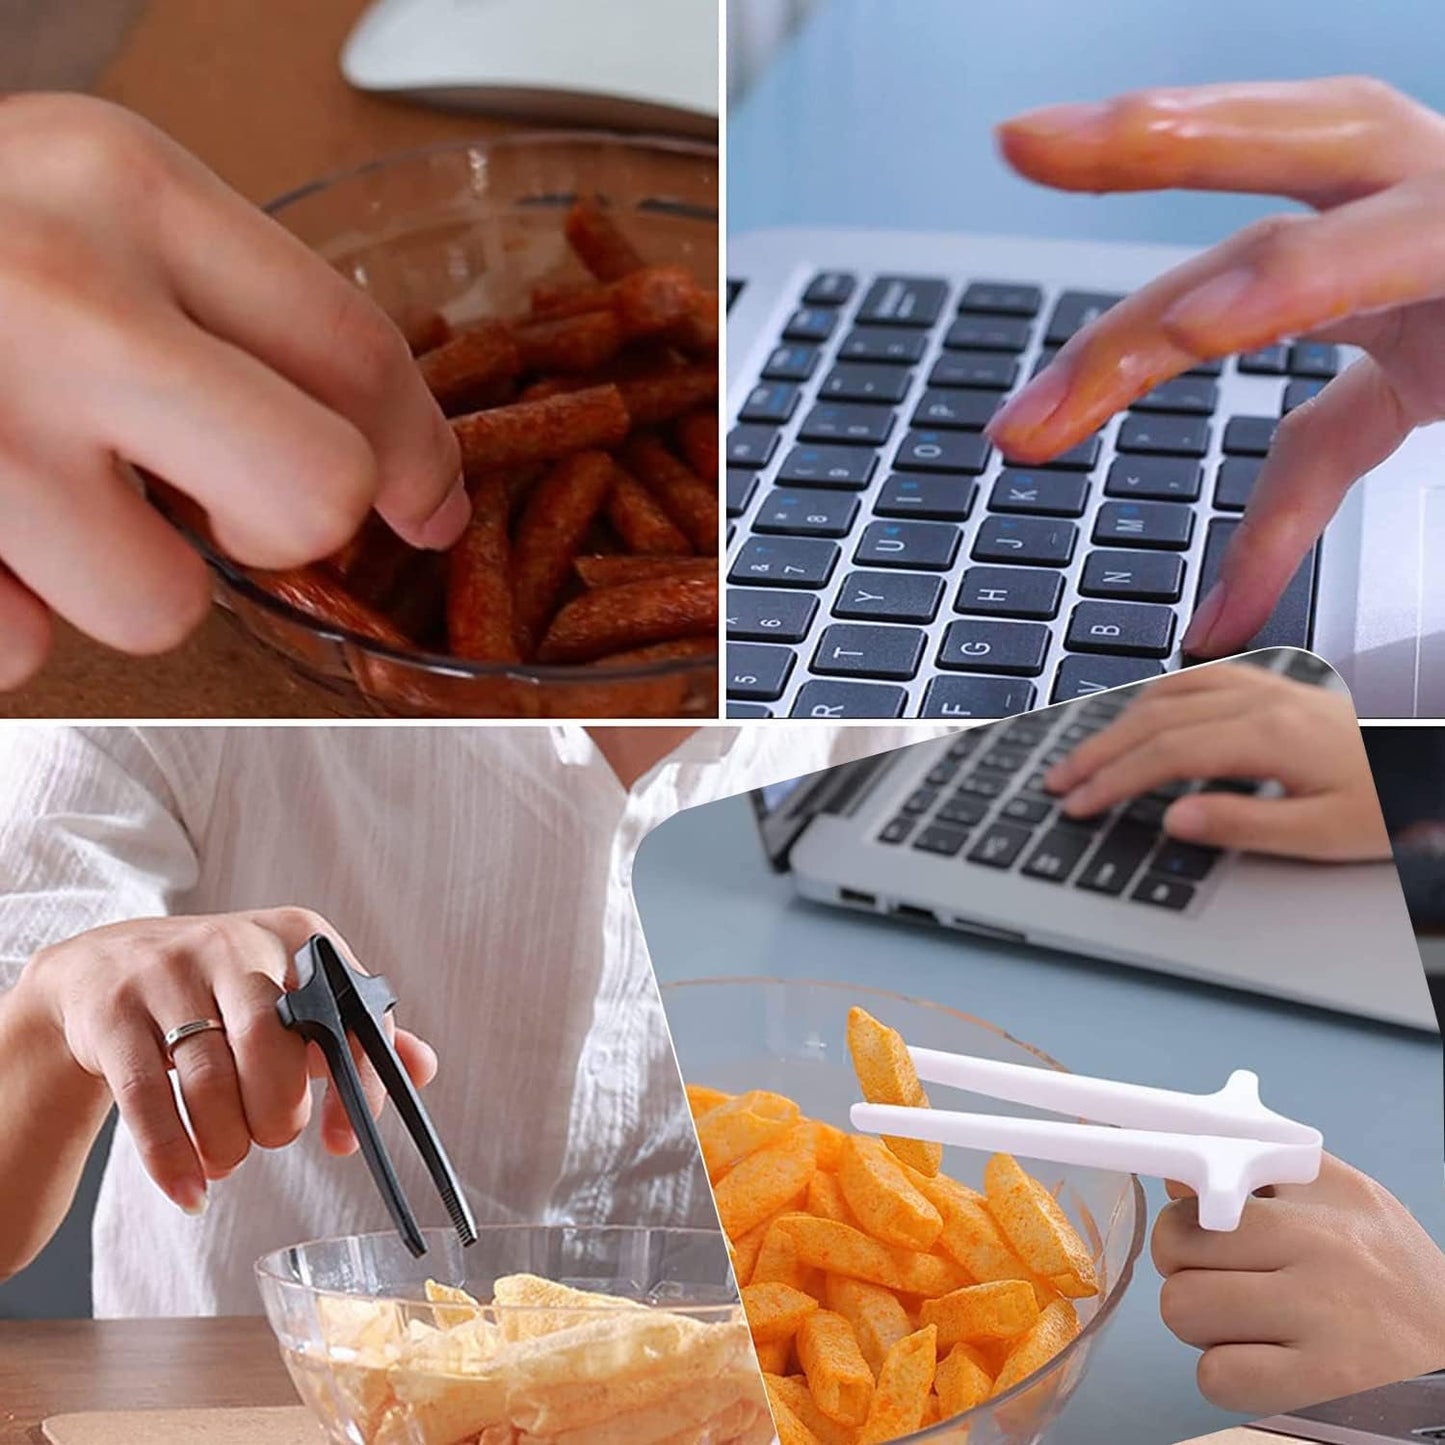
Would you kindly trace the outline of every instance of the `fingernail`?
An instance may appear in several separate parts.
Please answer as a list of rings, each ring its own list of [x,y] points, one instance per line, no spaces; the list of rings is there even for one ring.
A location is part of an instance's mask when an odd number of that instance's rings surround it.
[[[1043,140],[1065,137],[1088,129],[1103,119],[1109,111],[1105,103],[1060,103],[1040,108],[1010,119],[1000,128],[1009,133],[1020,133]]]
[[[1226,590],[1222,580],[1212,587],[1196,611],[1181,641],[1181,649],[1184,653],[1199,656],[1208,656],[1208,644],[1210,636],[1223,610],[1226,599]]]
[[[433,550],[445,550],[454,544],[465,530],[472,516],[472,506],[462,478],[458,477],[446,498],[432,515],[417,531],[418,546]]]
[[[209,1194],[205,1186],[194,1181],[185,1181],[176,1187],[173,1198],[186,1215],[193,1217],[200,1217],[206,1214],[209,1207]]]
[[[1060,792],[1065,789],[1069,775],[1071,771],[1068,760],[1063,760],[1047,769],[1044,776],[1044,784],[1047,791],[1054,792]]]
[[[1166,331],[1176,331],[1190,336],[1201,331],[1216,334],[1222,319],[1226,320],[1229,334],[1233,335],[1245,328],[1248,318],[1248,300],[1257,290],[1257,277],[1255,272],[1247,268],[1235,268],[1224,272],[1187,293],[1165,312],[1161,324]]]
[[[1060,806],[1063,811],[1076,815],[1089,816],[1089,809],[1092,803],[1092,791],[1089,783],[1084,783],[1066,794]]]
[[[1067,368],[1056,361],[1043,370],[992,417],[984,431],[989,440],[997,443],[1001,433],[1006,431],[1020,434],[1041,428],[1061,406],[1070,389],[1070,377]]]
[[[1171,836],[1186,839],[1200,836],[1205,830],[1207,820],[1205,805],[1198,799],[1192,796],[1178,799],[1167,809],[1162,821],[1165,831]]]

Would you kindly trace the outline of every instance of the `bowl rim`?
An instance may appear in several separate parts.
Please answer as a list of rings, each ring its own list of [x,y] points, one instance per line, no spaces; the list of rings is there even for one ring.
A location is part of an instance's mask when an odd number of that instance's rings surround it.
[[[1115,1280],[1077,1336],[1050,1360],[1044,1371],[1028,1376],[1002,1395],[992,1396],[972,1409],[933,1426],[899,1438],[895,1445],[939,1439],[993,1413],[995,1409],[1038,1387],[1040,1374],[1046,1375],[1056,1366],[1073,1360],[1082,1345],[1100,1335],[1124,1299],[1143,1249],[1148,1217],[1147,1203],[1143,1187],[1137,1175],[1124,1175],[1127,1182],[1122,1201],[1132,1210],[1132,1227],[1128,1247]],[[775,976],[723,976],[659,982],[660,994],[688,989],[726,985],[763,985],[889,1000],[948,1016],[981,1028],[1034,1056],[1045,1066],[1066,1073],[1065,1065],[992,1023],[950,1006],[876,987],[821,980],[779,978]]]

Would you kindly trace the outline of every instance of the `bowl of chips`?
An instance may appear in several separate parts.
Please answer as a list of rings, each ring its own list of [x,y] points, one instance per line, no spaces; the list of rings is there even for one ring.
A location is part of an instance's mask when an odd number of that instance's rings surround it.
[[[221,604],[248,636],[276,655],[341,714],[456,717],[715,716],[717,707],[718,543],[718,213],[716,149],[700,144],[589,133],[548,133],[442,146],[395,156],[310,185],[272,203],[270,213],[375,301],[406,335],[421,373],[456,431],[475,512],[471,529],[447,555],[407,547],[374,515],[346,548],[312,566],[271,573],[243,566],[222,552],[195,507],[154,482],[151,494],[208,558]]]
[[[346,1237],[291,1247],[260,1260],[256,1270],[266,1312],[297,1390],[333,1441],[356,1445],[511,1445],[521,1440],[573,1445],[768,1445],[774,1429],[722,1238],[716,1231],[664,1228],[505,1225],[481,1228],[478,1244],[464,1250],[450,1231],[426,1231],[427,1256],[415,1260],[396,1234]]]
[[[854,1102],[927,1103],[906,1052],[913,1045],[1056,1070],[1059,1064],[986,1022],[941,1006],[864,987],[758,978],[677,982],[662,991],[670,1028],[783,1445],[876,1445],[893,1440],[1019,1445],[1064,1438],[1052,1431],[1127,1289],[1145,1238],[1144,1190],[1133,1176],[1053,1165],[1028,1168],[1013,1158],[856,1134],[848,1124]],[[1023,1116],[1035,1111],[971,1095],[936,1105]]]

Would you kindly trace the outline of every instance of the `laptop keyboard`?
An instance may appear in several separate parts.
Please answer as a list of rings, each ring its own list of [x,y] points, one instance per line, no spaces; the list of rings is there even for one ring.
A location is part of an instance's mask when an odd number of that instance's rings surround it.
[[[1229,779],[1168,784],[1089,819],[1073,819],[1059,812],[1059,799],[1045,792],[1042,780],[1048,768],[1119,717],[1136,689],[1128,688],[1069,707],[959,733],[876,835],[878,843],[937,855],[1171,911],[1186,910],[1221,854],[1220,850],[1179,842],[1164,835],[1161,820],[1171,801],[1191,791],[1257,792],[1255,781]],[[1283,667],[1287,676],[1316,685],[1333,675],[1325,664],[1307,654],[1288,654]],[[1281,654],[1272,652],[1249,660],[1273,669]]]
[[[1119,296],[1047,289],[1031,283],[823,272],[806,284],[727,436],[729,714],[733,716],[998,718],[1157,676],[1174,658],[1187,616],[1215,579],[1281,415],[1315,394],[1340,365],[1336,347],[1301,341],[1215,362],[1159,386],[1094,436],[1041,468],[1007,467],[980,432],[1008,394]],[[1254,646],[1308,646],[1318,548],[1300,568]]]

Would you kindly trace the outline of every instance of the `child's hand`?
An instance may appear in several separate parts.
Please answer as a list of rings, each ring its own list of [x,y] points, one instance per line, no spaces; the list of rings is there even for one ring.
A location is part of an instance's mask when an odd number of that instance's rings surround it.
[[[1063,811],[1084,818],[1158,786],[1178,780],[1237,778],[1278,781],[1285,789],[1283,797],[1262,798],[1229,792],[1191,794],[1171,804],[1162,823],[1169,835],[1193,843],[1333,861],[1387,858],[1390,847],[1357,721],[1348,697],[1272,674],[1251,664],[1217,664],[1176,673],[1144,688],[1114,723],[1082,744],[1047,773],[1048,788],[1064,794]]]
[[[1247,1202],[1240,1228],[1231,1233],[1201,1231],[1193,1197],[1179,1198],[1161,1212],[1153,1230],[1152,1258],[1164,1278],[1160,1308],[1165,1323],[1182,1341],[1204,1351],[1197,1368],[1200,1393],[1221,1408],[1253,1415],[1277,1413],[1379,1386],[1445,1367],[1445,1256],[1399,1201],[1371,1179],[1326,1154],[1319,1179],[1310,1186],[1284,1186]]]
[[[0,607],[0,690],[17,686],[39,667],[48,649],[51,609],[105,644],[139,654],[172,647],[200,622],[209,606],[210,586],[203,561],[121,475],[121,461],[147,468],[205,507],[219,543],[242,564],[278,569],[316,560],[348,541],[373,505],[404,538],[420,546],[449,546],[470,515],[455,442],[394,325],[353,285],[148,124],[116,106],[78,96],[19,95],[0,99]]]
[[[1259,630],[1288,582],[1354,482],[1390,455],[1415,428],[1445,416],[1445,367],[1441,363],[1445,310],[1445,259],[1439,240],[1445,215],[1445,119],[1375,80],[1348,78],[1278,84],[1232,84],[1140,92],[1098,104],[1052,106],[1007,122],[998,133],[1006,160],[1030,179],[1066,190],[1105,192],[1178,188],[1276,194],[1313,205],[1321,215],[1284,214],[1259,223],[1157,279],[1080,332],[1046,370],[995,416],[988,432],[1008,456],[1035,463],[1069,448],[1153,386],[1210,359],[1300,336],[1358,345],[1370,354],[1283,420],[1217,585],[1203,601],[1184,639],[1185,650],[1212,657],[1235,651]]]
[[[330,1078],[320,1052],[282,1025],[275,1006],[285,988],[294,986],[292,955],[316,932],[340,939],[325,918],[302,908],[277,909],[214,916],[148,919],[100,928],[43,951],[31,961],[16,988],[17,999],[47,1024],[76,1067],[110,1092],[152,1178],[173,1201],[191,1213],[205,1208],[208,1180],[221,1180],[242,1164],[253,1143],[269,1150],[292,1143],[310,1121],[312,1078]],[[347,1155],[359,1147],[334,1086],[328,1086],[322,1110],[322,1141],[332,1153]],[[168,1031],[202,1018],[223,1022],[226,1032],[205,1032],[177,1044],[172,1060],[190,1124],[189,1133],[176,1106],[162,1040]],[[399,1030],[394,1037],[401,1060],[420,1086],[436,1075],[437,1059],[426,1042]],[[362,1079],[373,1113],[381,1113],[385,1091],[371,1065],[358,1053]]]

